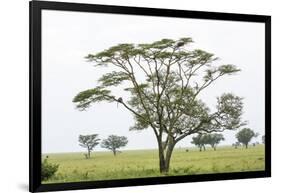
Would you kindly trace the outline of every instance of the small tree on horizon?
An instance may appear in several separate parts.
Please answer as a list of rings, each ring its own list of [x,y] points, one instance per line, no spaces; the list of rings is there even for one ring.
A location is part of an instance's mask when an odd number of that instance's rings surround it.
[[[232,144],[233,148],[234,146],[236,150],[238,147],[239,145],[240,147],[240,142],[236,142]]]
[[[204,151],[206,150],[205,145],[207,141],[206,140],[206,136],[203,134],[198,134],[197,136],[193,136],[192,139],[191,143],[198,147],[200,152],[201,150],[202,152],[202,147]]]
[[[262,138],[262,143],[265,144],[265,135],[263,135]]]
[[[216,146],[223,140],[224,140],[224,138],[222,134],[214,133],[215,134],[211,134],[205,133],[207,134],[199,134],[196,136],[192,137],[192,139],[191,143],[195,145],[199,148],[199,151],[202,151],[202,147],[204,151],[206,150],[205,145],[209,145],[215,150],[216,150]]]
[[[256,133],[252,130],[249,128],[243,128],[243,129],[239,131],[236,135],[236,137],[238,141],[239,142],[243,144],[246,148],[247,150],[249,142],[251,141],[253,137],[257,137],[258,135],[258,133]]]
[[[89,159],[91,155],[91,150],[92,152],[93,148],[99,144],[100,139],[96,138],[98,137],[98,134],[94,134],[90,135],[79,135],[79,139],[78,139],[80,144],[78,144],[82,147],[86,148],[87,150],[87,154],[85,154],[86,159]]]
[[[128,142],[127,138],[124,136],[111,135],[106,139],[104,139],[101,143],[101,147],[104,148],[111,150],[113,153],[115,157],[117,152],[121,147],[122,147],[126,146]]]
[[[210,145],[211,145],[211,146],[216,152],[216,148],[219,143],[224,140],[225,140],[222,134],[215,133],[213,134],[206,134],[206,143]]]

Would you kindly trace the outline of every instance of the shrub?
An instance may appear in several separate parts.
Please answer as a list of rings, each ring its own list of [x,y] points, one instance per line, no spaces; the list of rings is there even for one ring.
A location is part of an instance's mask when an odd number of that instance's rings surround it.
[[[41,173],[42,171],[41,176],[41,180],[47,180],[53,176],[54,176],[57,171],[59,167],[59,164],[53,164],[48,162],[48,157],[44,159],[42,163],[42,168]]]

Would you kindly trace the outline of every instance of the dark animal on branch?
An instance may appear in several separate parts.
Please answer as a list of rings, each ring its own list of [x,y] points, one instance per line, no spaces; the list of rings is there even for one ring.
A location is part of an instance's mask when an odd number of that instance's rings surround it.
[[[118,100],[118,102],[122,103],[123,101],[122,97],[119,97]]]
[[[118,101],[117,106],[118,109],[118,103],[122,103],[123,101],[122,97],[120,97],[116,100]]]

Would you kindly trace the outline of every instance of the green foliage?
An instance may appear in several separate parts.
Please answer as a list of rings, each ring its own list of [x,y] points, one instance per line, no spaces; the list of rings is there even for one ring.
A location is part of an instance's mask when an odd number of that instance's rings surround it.
[[[213,116],[217,118],[215,119],[216,123],[212,124],[214,127],[223,129],[227,129],[231,130],[239,128],[242,126],[246,125],[246,122],[243,122],[242,119],[243,109],[243,105],[242,98],[234,95],[235,94],[227,93],[229,94],[224,94],[220,97],[217,98],[217,111],[216,115]],[[217,119],[221,120],[218,123],[216,120]]]
[[[241,69],[236,69],[238,68],[234,65],[229,64],[227,65],[222,65],[217,69],[221,72],[219,73],[229,74],[227,75],[234,73],[241,71],[239,70]]]
[[[58,169],[59,168],[59,164],[53,164],[48,162],[48,158],[45,158],[42,163],[41,176],[41,180],[44,181],[49,179],[54,176]]]
[[[111,96],[110,95],[110,91],[105,89],[102,87],[97,87],[95,88],[86,90],[81,92],[77,95],[75,97],[73,100],[74,103],[77,103],[77,108],[81,110],[83,110],[87,109],[90,105],[91,103],[104,101],[111,102],[113,101],[113,97]]]
[[[100,84],[105,87],[110,86],[116,86],[120,84],[125,80],[129,80],[129,76],[126,73],[122,72],[118,72],[114,71],[110,73],[108,73],[102,76],[99,80]]]
[[[108,138],[103,140],[101,144],[101,147],[111,150],[113,153],[115,157],[116,154],[118,149],[127,145],[128,141],[126,137],[124,136],[111,135],[109,136],[108,137]]]
[[[256,136],[255,132],[249,128],[243,128],[243,129],[239,131],[236,135],[237,140],[244,145],[245,145],[246,148],[248,148],[248,145],[252,138]]]
[[[186,136],[197,132],[206,130],[213,131],[220,131],[226,129],[236,129],[242,125],[241,117],[243,104],[241,98],[231,94],[224,94],[218,98],[217,112],[211,113],[206,104],[198,98],[199,93],[219,78],[225,75],[231,75],[241,71],[235,65],[227,64],[217,65],[213,64],[218,58],[211,53],[198,49],[192,50],[188,47],[193,41],[190,37],[186,37],[176,40],[168,39],[164,39],[150,43],[142,44],[120,44],[109,48],[101,52],[94,54],[90,54],[85,58],[99,66],[111,66],[120,69],[103,75],[98,81],[101,84],[95,88],[80,92],[73,100],[79,110],[86,110],[92,103],[104,101],[110,102],[114,101],[120,103],[117,99],[121,96],[113,96],[108,88],[112,86],[117,86],[127,80],[133,87],[124,89],[132,95],[128,101],[122,101],[122,105],[134,114],[135,118],[135,125],[131,129],[141,130],[149,127],[160,132],[172,135],[180,140]],[[139,78],[135,75],[136,71],[143,73],[145,80]],[[202,77],[202,82],[198,81],[198,74]],[[196,77],[197,82],[194,83],[194,77]],[[176,131],[181,131],[182,135]]]

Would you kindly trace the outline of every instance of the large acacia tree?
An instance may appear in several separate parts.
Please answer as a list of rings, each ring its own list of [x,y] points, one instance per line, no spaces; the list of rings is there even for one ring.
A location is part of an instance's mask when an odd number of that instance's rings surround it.
[[[199,49],[192,49],[189,45],[193,42],[191,38],[182,38],[177,40],[165,39],[151,43],[145,44],[121,44],[114,46],[95,54],[90,54],[86,57],[88,61],[93,62],[96,67],[106,67],[111,71],[101,76],[96,87],[83,91],[76,95],[73,101],[78,109],[84,110],[90,107],[94,103],[103,101],[110,102],[115,102],[129,111],[134,115],[135,125],[131,127],[131,130],[136,130],[151,129],[154,133],[158,143],[160,172],[164,173],[169,171],[170,159],[174,148],[177,143],[185,137],[195,133],[203,133],[220,132],[226,129],[233,130],[243,125],[241,119],[243,104],[241,98],[230,93],[223,93],[217,100],[216,111],[211,111],[205,103],[199,97],[202,92],[220,78],[228,75],[232,75],[240,71],[236,66],[229,64],[225,64],[219,65],[216,57],[212,54]],[[130,97],[125,99],[125,96],[116,96],[113,92],[115,86],[129,93]],[[122,85],[131,85],[126,88],[122,88]]]

